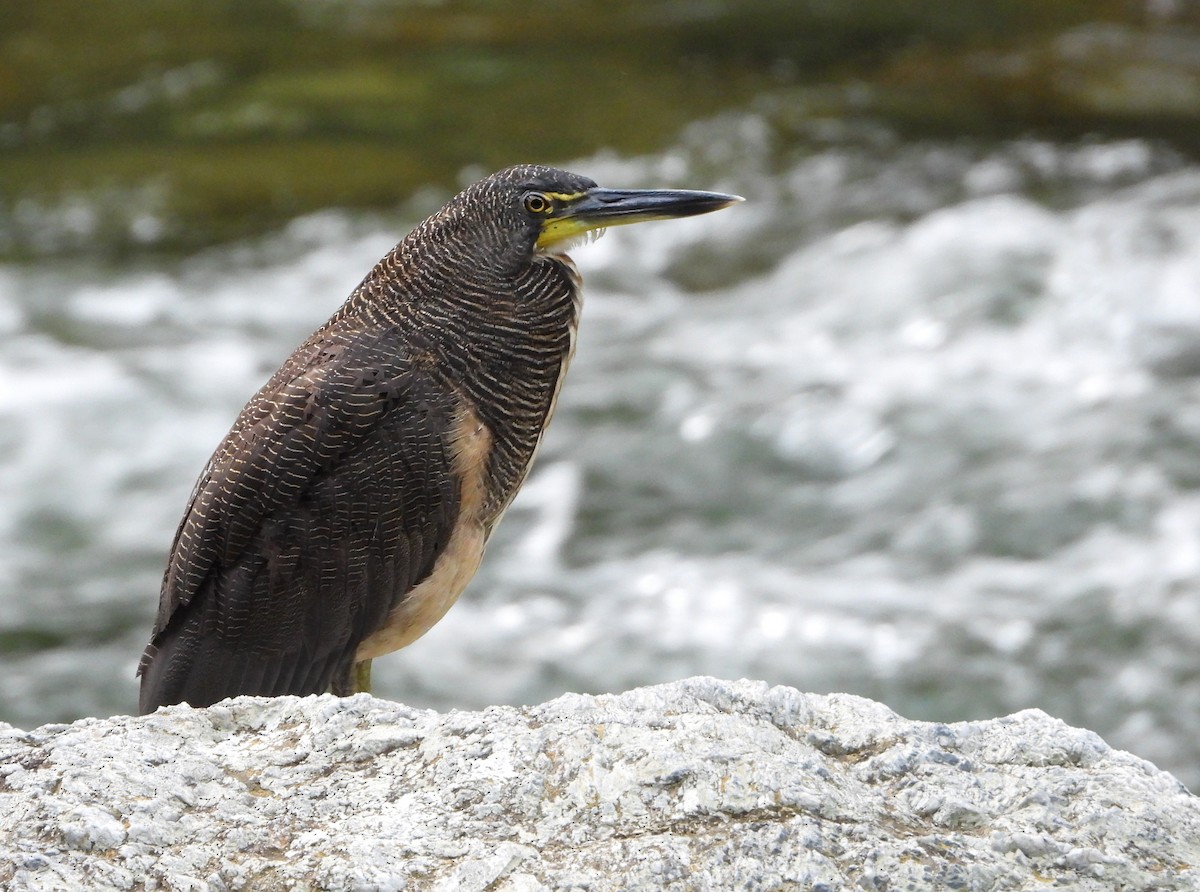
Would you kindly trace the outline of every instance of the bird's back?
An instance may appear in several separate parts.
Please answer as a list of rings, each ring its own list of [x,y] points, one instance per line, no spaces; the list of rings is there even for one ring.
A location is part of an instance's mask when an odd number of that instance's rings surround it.
[[[458,407],[452,387],[410,343],[402,325],[364,325],[352,315],[344,315],[314,335],[249,402],[201,475],[179,528],[165,576],[155,632],[142,663],[142,711],[180,700],[201,706],[235,694],[305,694],[325,691],[352,666],[357,646],[418,581],[428,575],[451,534],[458,510],[460,492],[452,473],[452,445],[447,436]]]

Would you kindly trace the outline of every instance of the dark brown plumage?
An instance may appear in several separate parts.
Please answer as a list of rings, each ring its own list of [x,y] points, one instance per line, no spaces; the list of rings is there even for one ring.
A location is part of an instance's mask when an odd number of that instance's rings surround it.
[[[582,176],[528,164],[499,172],[467,189],[415,229],[375,266],[336,314],[295,351],[242,411],[201,475],[175,537],[152,638],[139,667],[142,713],[178,701],[203,706],[229,696],[350,692],[355,665],[412,642],[441,617],[474,573],[488,535],[524,478],[551,413],[573,346],[579,311],[579,277],[561,249],[580,234],[605,225],[706,212],[737,199],[712,193],[604,191]]]

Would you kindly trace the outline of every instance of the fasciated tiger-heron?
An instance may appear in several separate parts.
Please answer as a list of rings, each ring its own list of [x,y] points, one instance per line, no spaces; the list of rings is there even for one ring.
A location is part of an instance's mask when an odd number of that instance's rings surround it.
[[[370,660],[413,642],[442,617],[477,571],[488,536],[524,480],[553,411],[573,349],[580,310],[580,277],[565,250],[602,227],[707,213],[741,199],[699,190],[609,190],[578,174],[525,164],[498,172],[470,186],[414,229],[370,271],[338,311],[307,340],[248,402],[201,474],[177,531],[165,574],[155,628],[139,667],[141,712],[180,702],[203,706],[234,695],[349,693],[368,686]]]

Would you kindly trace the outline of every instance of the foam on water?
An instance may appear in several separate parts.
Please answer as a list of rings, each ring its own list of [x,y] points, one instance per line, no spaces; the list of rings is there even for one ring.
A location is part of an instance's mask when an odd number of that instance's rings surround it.
[[[717,215],[614,231],[575,255],[588,287],[577,355],[536,472],[494,539],[480,576],[459,605],[418,645],[375,664],[381,694],[440,707],[540,700],[565,690],[610,690],[697,673],[758,677],[807,689],[864,692],[913,717],[947,720],[1042,707],[1200,782],[1200,689],[1193,683],[1200,619],[1200,172],[1140,141],[1067,147],[1025,141],[991,148],[903,143],[874,132],[797,137],[779,111],[767,108],[690,129],[671,153],[648,159],[593,158],[570,165],[612,186],[677,185],[741,192],[751,201]],[[413,222],[321,213],[259,241],[130,272],[14,266],[0,271],[0,444],[5,511],[0,516],[0,619],[6,631],[0,718],[23,724],[133,708],[132,670],[151,621],[164,556],[194,477],[244,401]]]

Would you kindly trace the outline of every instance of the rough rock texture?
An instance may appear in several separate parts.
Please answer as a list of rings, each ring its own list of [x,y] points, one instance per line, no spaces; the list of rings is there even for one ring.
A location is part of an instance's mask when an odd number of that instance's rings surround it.
[[[541,706],[441,715],[363,696],[234,700],[205,710],[174,707],[145,718],[92,719],[34,730],[0,729],[0,885],[6,889],[406,889],[461,890],[616,889],[1131,890],[1200,888],[1200,803],[1165,772],[1035,710],[992,721],[942,725],[906,721],[875,702],[845,695],[817,696],[759,683],[697,679],[609,696],[565,696]]]

